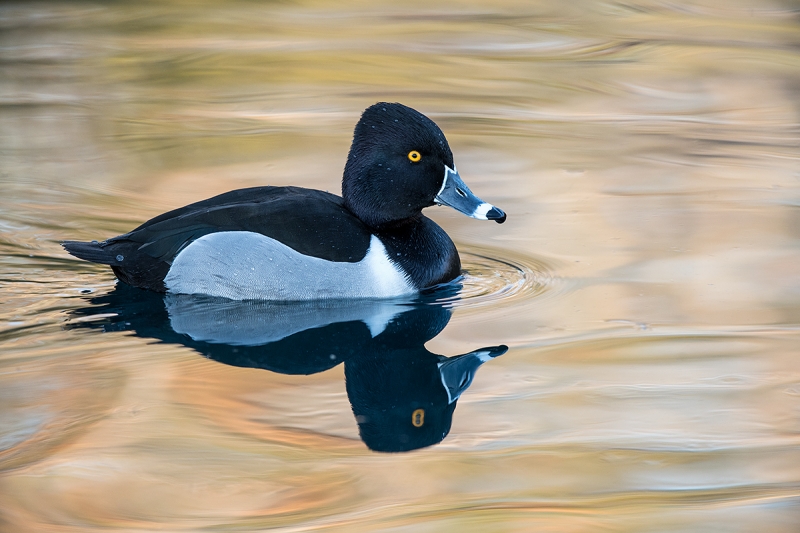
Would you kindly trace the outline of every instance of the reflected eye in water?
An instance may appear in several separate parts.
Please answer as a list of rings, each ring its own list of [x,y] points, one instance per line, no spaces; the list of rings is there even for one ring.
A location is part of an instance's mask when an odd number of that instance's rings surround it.
[[[73,311],[69,328],[88,327],[107,331],[130,330],[139,336],[187,346],[211,359],[234,366],[264,369],[282,374],[309,375],[324,371],[344,362],[347,394],[363,441],[372,450],[383,452],[408,451],[440,443],[449,433],[457,400],[470,385],[478,368],[484,363],[506,352],[507,346],[485,347],[453,358],[430,353],[424,345],[446,327],[452,312],[450,306],[436,301],[444,299],[441,291],[406,300],[363,300],[298,302],[238,301],[195,295],[160,295],[119,284],[112,292],[89,300],[93,306]]]

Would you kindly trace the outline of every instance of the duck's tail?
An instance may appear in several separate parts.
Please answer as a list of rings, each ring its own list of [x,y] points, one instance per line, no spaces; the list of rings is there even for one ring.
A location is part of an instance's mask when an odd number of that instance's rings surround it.
[[[66,241],[61,244],[67,252],[76,257],[85,260],[96,263],[114,266],[120,266],[121,262],[115,254],[105,248],[102,243],[95,241],[88,242],[74,241]]]

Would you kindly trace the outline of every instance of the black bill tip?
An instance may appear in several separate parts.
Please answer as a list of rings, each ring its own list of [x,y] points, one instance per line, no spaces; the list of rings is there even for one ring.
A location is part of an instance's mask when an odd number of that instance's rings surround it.
[[[486,214],[486,218],[489,220],[493,220],[500,224],[504,223],[507,217],[505,213],[501,210],[493,206]]]

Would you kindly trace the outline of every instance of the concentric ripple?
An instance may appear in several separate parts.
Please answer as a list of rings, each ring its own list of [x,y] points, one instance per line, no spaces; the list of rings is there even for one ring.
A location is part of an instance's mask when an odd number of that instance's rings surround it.
[[[554,265],[542,259],[519,254],[509,254],[508,250],[472,247],[461,250],[462,269],[464,273],[462,280],[462,287],[458,295],[444,300],[452,303],[454,307],[465,308],[503,305],[520,299],[537,297],[559,285],[560,281],[554,272]]]

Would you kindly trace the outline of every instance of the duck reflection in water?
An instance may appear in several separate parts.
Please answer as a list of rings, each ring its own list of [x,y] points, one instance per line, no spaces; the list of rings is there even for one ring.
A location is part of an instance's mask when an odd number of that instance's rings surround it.
[[[92,306],[71,312],[70,328],[86,327],[112,331],[130,330],[139,336],[156,338],[168,343],[183,344],[214,360],[234,366],[264,369],[283,374],[308,375],[324,371],[344,362],[347,392],[362,440],[372,450],[383,452],[408,451],[440,443],[449,432],[458,398],[470,385],[478,368],[485,362],[506,352],[507,346],[486,347],[462,355],[447,357],[431,353],[423,345],[443,331],[453,311],[439,300],[457,293],[457,287],[444,293],[440,290],[411,300],[364,300],[301,302],[238,301],[197,295],[162,295],[119,284],[112,292],[90,299]]]

